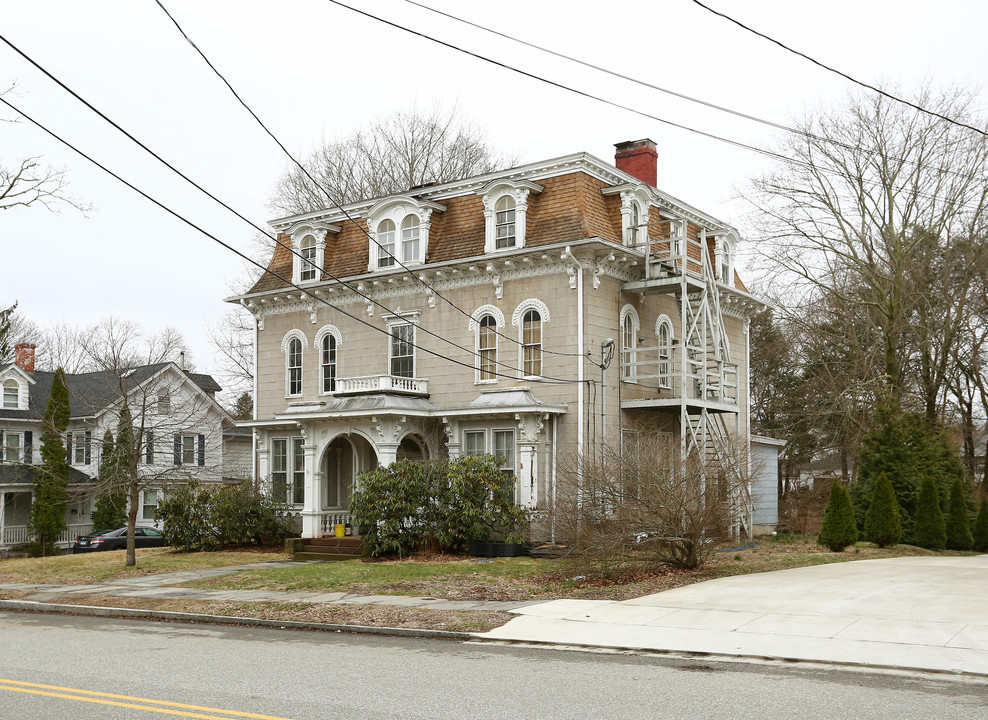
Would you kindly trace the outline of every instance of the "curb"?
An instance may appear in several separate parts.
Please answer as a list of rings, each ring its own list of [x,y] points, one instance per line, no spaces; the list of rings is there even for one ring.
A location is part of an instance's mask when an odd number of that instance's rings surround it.
[[[171,611],[77,605],[21,600],[0,600],[0,609],[9,611],[136,619],[237,626],[266,627],[270,628],[363,634],[453,640],[474,640],[476,635],[466,632],[337,624],[190,613]]]

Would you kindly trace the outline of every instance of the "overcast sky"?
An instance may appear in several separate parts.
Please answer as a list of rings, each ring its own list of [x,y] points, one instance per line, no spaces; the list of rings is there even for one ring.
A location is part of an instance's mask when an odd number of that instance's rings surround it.
[[[770,167],[761,156],[517,75],[322,0],[233,1],[162,0],[178,22],[291,152],[302,158],[320,139],[341,137],[394,110],[454,105],[486,131],[491,144],[527,163],[583,150],[612,162],[614,142],[650,137],[659,145],[658,187],[728,223],[740,223],[740,203],[732,200],[751,176]],[[85,325],[111,314],[141,322],[152,333],[171,324],[186,335],[199,370],[209,372],[215,363],[203,329],[222,316],[231,283],[244,274],[239,258],[118,183],[28,123],[0,123],[0,164],[33,154],[69,169],[72,193],[95,205],[88,218],[67,206],[57,215],[38,207],[0,212],[0,308],[18,300],[20,312],[43,327],[57,321]],[[266,201],[288,161],[187,44],[153,0],[6,0],[0,34],[150,147],[258,225],[271,218]],[[626,0],[622,3],[421,0],[426,4],[483,25],[675,91],[781,123],[842,99],[854,86],[684,0]],[[707,4],[817,59],[871,84],[895,84],[906,94],[926,80],[939,87],[961,84],[983,88],[988,74],[988,4],[980,1],[862,0],[820,3],[708,0]],[[16,82],[21,92],[12,102],[165,204],[243,252],[251,250],[252,229],[166,170],[0,42],[0,88]],[[546,78],[680,124],[767,148],[779,140],[765,127],[588,70],[445,19],[402,0],[352,0],[352,4],[397,23]]]

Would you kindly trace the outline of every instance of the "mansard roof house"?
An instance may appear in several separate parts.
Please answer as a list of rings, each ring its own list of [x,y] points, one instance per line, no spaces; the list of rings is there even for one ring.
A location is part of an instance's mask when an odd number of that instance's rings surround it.
[[[617,144],[616,166],[582,153],[272,221],[279,238],[266,272],[249,292],[234,298],[256,318],[255,419],[256,475],[301,514],[303,537],[318,538],[345,519],[351,490],[359,473],[400,458],[489,454],[502,458],[517,503],[537,512],[550,510],[556,498],[559,459],[602,442],[604,414],[608,441],[618,437],[624,427],[643,422],[668,435],[685,452],[705,451],[725,437],[748,437],[748,316],[763,305],[749,293],[733,268],[739,233],[726,224],[656,188],[657,154],[654,142],[644,140]],[[585,381],[601,379],[596,357],[609,337],[618,343],[617,361],[605,372],[606,398],[591,408]],[[737,514],[738,529],[753,531],[749,510]]]
[[[121,377],[106,371],[65,375],[70,395],[70,423],[64,440],[70,467],[70,501],[65,518],[68,527],[57,542],[64,546],[93,529],[90,521],[104,435],[107,430],[116,436],[122,397],[126,395],[136,431],[144,430],[138,439],[139,471],[143,480],[139,498],[138,525],[153,525],[155,508],[167,484],[197,479],[204,482],[220,482],[232,466],[243,465],[243,455],[251,453],[239,435],[231,417],[214,399],[221,389],[211,376],[183,371],[174,363],[166,362],[134,367]],[[35,370],[35,346],[24,342],[16,347],[15,362],[0,367],[0,550],[27,542],[35,467],[40,461],[41,425],[55,373]]]

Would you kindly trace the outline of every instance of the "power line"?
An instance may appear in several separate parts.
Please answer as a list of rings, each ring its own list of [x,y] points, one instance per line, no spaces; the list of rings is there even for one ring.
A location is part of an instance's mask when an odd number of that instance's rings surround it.
[[[0,40],[85,106],[166,167],[195,188],[259,232],[269,237],[264,229],[260,227],[189,177],[101,111],[8,40],[0,34]],[[328,271],[318,268],[336,282],[389,314],[395,311]],[[470,350],[422,326],[422,331],[439,339],[455,348],[473,354],[477,359],[482,359],[479,352]],[[316,264],[274,236],[272,240],[309,265],[316,269]],[[522,369],[495,359],[496,364],[508,369],[523,373]]]
[[[775,39],[761,32],[756,30],[733,18],[704,4],[698,0],[692,0],[697,6],[734,24],[749,32],[770,42],[789,52],[801,57],[823,69],[840,76],[855,84],[875,92],[889,99],[950,123],[973,131],[982,135],[988,136],[988,132],[968,124],[961,122],[935,111],[929,110],[915,103],[898,97],[867,83],[863,82],[804,53],[794,49]]]
[[[264,272],[283,282],[289,287],[335,310],[341,314],[391,338],[393,335],[383,328],[378,327],[358,316],[350,313],[309,290],[296,285],[291,281],[274,272],[201,227],[128,181],[11,103],[1,95],[0,102],[16,112],[37,127],[106,173],[166,212],[208,238]],[[406,342],[411,346],[428,354],[466,368],[476,370],[475,366],[451,358],[412,342]],[[578,384],[584,381],[541,376],[551,384]],[[494,371],[492,374],[514,380],[519,378]]]
[[[720,105],[711,101],[698,98],[648,82],[643,80],[519,38],[413,0],[404,0],[409,4],[482,31],[599,72],[693,103],[801,137],[837,146],[850,151],[858,151],[880,157],[880,152],[821,136],[807,130],[803,130],[781,123]],[[920,162],[889,156],[894,160],[908,164],[919,166]],[[950,170],[944,172],[959,177],[969,179],[973,176]]]
[[[322,191],[332,205],[336,206],[352,224],[408,274],[455,310],[473,321],[473,316],[451,301],[389,251],[355,220],[339,201],[321,184],[307,170],[289,151],[242,98],[227,79],[213,64],[204,53],[188,35],[160,0],[154,0],[178,31],[199,55],[216,76],[223,82],[236,99],[264,131],[299,169],[311,183]],[[582,357],[582,353],[573,353],[545,350],[547,354],[569,357]],[[521,342],[499,332],[495,328],[494,333],[508,341],[521,346]]]

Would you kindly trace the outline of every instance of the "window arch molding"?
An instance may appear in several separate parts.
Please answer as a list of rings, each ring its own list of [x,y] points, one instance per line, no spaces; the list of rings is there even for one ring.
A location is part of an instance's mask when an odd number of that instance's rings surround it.
[[[329,233],[340,233],[340,226],[309,221],[304,221],[289,227],[286,231],[290,238],[292,251],[292,275],[294,283],[315,282],[322,280],[325,256],[326,239]]]
[[[521,302],[514,311],[512,315],[512,325],[516,327],[520,326],[524,312],[530,309],[537,310],[541,316],[543,323],[548,322],[550,318],[549,310],[545,303],[536,298],[530,298]]]
[[[339,352],[342,344],[342,334],[336,326],[328,324],[319,329],[314,338],[314,348],[316,349],[318,366],[318,384],[320,394],[328,394],[336,392],[338,375]]]
[[[282,351],[285,356],[285,397],[300,397],[303,393],[303,379],[304,353],[308,348],[308,343],[304,333],[297,329],[292,329],[285,334],[281,345]]]
[[[498,330],[505,328],[505,318],[500,309],[493,305],[488,304],[480,307],[472,314],[469,324],[469,330],[474,336],[474,348],[476,361],[475,368],[475,384],[496,383],[498,379]]]
[[[536,298],[530,298],[521,302],[512,314],[512,325],[518,328],[519,361],[518,365],[521,377],[535,379],[541,378],[543,374],[543,332],[545,324],[550,320],[549,310],[545,303]],[[527,321],[530,317],[534,319],[531,324]]]
[[[480,321],[485,315],[489,315],[493,316],[499,329],[503,329],[506,325],[506,321],[504,316],[500,309],[490,304],[486,304],[476,309],[471,316],[469,323],[469,332],[476,332],[479,328]]]
[[[636,368],[634,364],[637,360],[637,340],[641,327],[640,318],[636,309],[631,304],[625,304],[620,313],[619,322],[622,355],[621,360],[621,379],[634,382],[637,376]]]
[[[332,335],[335,339],[338,347],[342,344],[343,340],[341,331],[334,325],[328,324],[321,327],[316,333],[314,339],[314,347],[320,347],[323,339],[327,335]]]
[[[301,341],[303,351],[308,350],[308,342],[304,333],[298,329],[292,329],[287,332],[281,343],[281,352],[287,352],[289,343],[291,339],[296,338]]]
[[[665,324],[668,328],[669,338],[670,342],[675,339],[674,332],[674,326],[671,318],[665,314],[660,314],[657,319],[655,325],[655,333],[657,337],[660,333],[661,327]]]
[[[673,359],[674,329],[671,319],[666,314],[662,314],[656,319],[655,332],[658,347],[657,354],[659,383],[660,387],[668,388],[672,386]]]
[[[398,266],[399,262],[404,265],[425,263],[429,253],[429,238],[431,226],[431,216],[434,211],[444,211],[447,207],[434,202],[403,196],[382,199],[367,212],[367,220],[369,239],[368,270],[372,272]],[[394,246],[390,254],[382,249],[378,236],[381,226],[389,220],[394,226]],[[411,231],[416,223],[409,221],[410,217],[417,220],[417,234],[406,237],[406,230]]]
[[[734,286],[734,262],[737,243],[739,239],[736,233],[732,231],[715,237],[715,275],[721,283]]]
[[[521,248],[525,247],[529,193],[539,193],[544,189],[541,185],[525,180],[515,180],[497,179],[477,191],[483,200],[485,221],[485,249],[487,253]],[[502,247],[498,247],[498,225],[502,227]],[[512,203],[502,203],[499,209],[499,204],[505,197],[510,197],[514,207],[509,207]],[[514,215],[502,217],[499,222],[499,210],[504,213],[511,211]]]
[[[621,202],[620,209],[622,224],[622,244],[627,247],[643,247],[649,242],[649,235],[650,212],[652,193],[645,184],[626,184],[613,187],[602,189],[604,195],[619,195]]]

